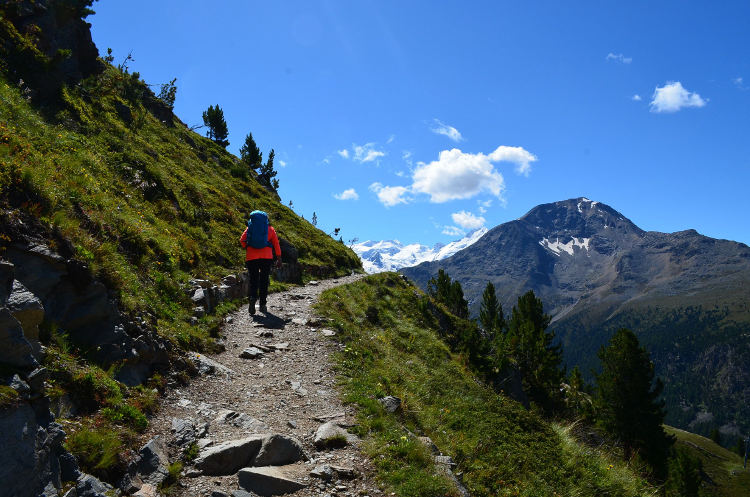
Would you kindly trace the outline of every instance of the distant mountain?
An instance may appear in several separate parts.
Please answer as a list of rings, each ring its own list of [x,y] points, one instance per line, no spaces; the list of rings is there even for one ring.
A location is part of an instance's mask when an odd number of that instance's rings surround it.
[[[379,241],[367,241],[353,245],[352,248],[362,260],[363,268],[369,273],[375,273],[387,271],[394,271],[404,267],[412,266],[427,261],[438,261],[450,256],[476,242],[487,232],[487,228],[479,228],[460,240],[445,244],[437,244],[432,247],[419,244],[404,245],[397,240]]]
[[[483,290],[488,280],[494,283],[506,314],[520,295],[530,289],[540,297],[563,346],[569,368],[578,363],[585,374],[598,365],[596,353],[618,327],[631,327],[651,353],[659,374],[666,381],[665,396],[669,409],[668,423],[703,433],[716,425],[727,435],[736,435],[739,425],[746,434],[750,427],[750,248],[742,243],[705,237],[693,230],[672,233],[646,232],[611,207],[582,197],[535,207],[521,218],[495,227],[473,245],[442,261],[428,262],[401,271],[422,287],[441,268],[461,282],[473,314],[477,315]]]

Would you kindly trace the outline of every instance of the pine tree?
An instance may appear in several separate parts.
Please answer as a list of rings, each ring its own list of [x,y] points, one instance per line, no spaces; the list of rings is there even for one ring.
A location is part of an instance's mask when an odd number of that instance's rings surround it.
[[[496,297],[495,288],[492,282],[488,282],[482,296],[482,301],[480,306],[479,321],[482,327],[490,340],[492,340],[504,331],[506,325],[501,304]]]
[[[253,138],[252,133],[248,133],[245,139],[244,143],[240,149],[240,158],[250,169],[257,170],[262,164],[262,154],[259,148]]]
[[[218,105],[214,106],[210,106],[202,115],[204,125],[208,128],[207,132],[208,138],[212,140],[216,143],[225,148],[229,145],[228,136],[228,129],[227,124],[224,118],[223,110]]]
[[[550,414],[560,406],[561,401],[560,386],[563,376],[561,369],[562,354],[560,345],[553,345],[554,332],[546,332],[551,318],[543,312],[543,303],[530,291],[518,298],[517,305],[513,307],[508,325],[505,348],[515,361],[520,372],[524,390],[530,399],[543,409],[545,413]]]
[[[443,269],[439,269],[438,272],[437,277],[432,277],[428,282],[427,289],[428,287],[428,294],[437,301],[447,306],[448,305],[451,288],[451,278],[447,275]]]
[[[317,227],[317,221],[318,221],[316,212],[314,212],[311,220],[311,224],[316,227]]]
[[[278,189],[279,184],[275,177],[277,173],[274,169],[275,152],[273,148],[269,153],[268,160],[266,163],[261,165],[258,174],[258,179],[260,183],[274,190],[274,191]]]
[[[659,379],[654,380],[654,367],[645,348],[640,346],[637,338],[633,332],[623,328],[616,332],[606,347],[602,346],[598,354],[601,362],[601,373],[596,376],[597,394],[595,401],[598,423],[604,430],[617,438],[622,445],[625,459],[628,460],[637,455],[650,466],[654,477],[661,480],[665,477],[667,456],[674,439],[664,432],[662,425],[665,415],[664,402],[659,400],[663,385]]]
[[[447,304],[452,313],[461,318],[468,319],[469,315],[468,308],[468,303],[465,299],[461,284],[458,280],[454,280],[451,284],[448,301]]]

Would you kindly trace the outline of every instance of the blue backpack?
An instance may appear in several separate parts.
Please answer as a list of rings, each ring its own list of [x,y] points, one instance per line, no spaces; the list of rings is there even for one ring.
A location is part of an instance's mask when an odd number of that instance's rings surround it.
[[[250,213],[250,218],[247,223],[248,228],[246,242],[251,247],[259,249],[272,246],[268,239],[269,223],[267,214],[262,211],[256,210]]]

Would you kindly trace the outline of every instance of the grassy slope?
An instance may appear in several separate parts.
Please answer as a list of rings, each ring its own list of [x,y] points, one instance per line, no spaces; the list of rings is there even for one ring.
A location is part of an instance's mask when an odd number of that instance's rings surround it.
[[[443,453],[453,456],[471,495],[581,495],[652,495],[656,492],[621,463],[603,453],[581,446],[570,434],[568,427],[549,424],[514,401],[495,393],[476,380],[458,357],[453,355],[439,337],[438,324],[430,312],[423,312],[425,295],[396,275],[391,273],[368,277],[363,281],[324,292],[317,310],[330,319],[345,347],[336,359],[346,400],[359,406],[358,432],[366,437],[368,450],[382,480],[398,495],[443,495],[452,493],[451,484],[433,473],[434,469],[425,450],[412,434],[430,436]],[[397,415],[387,414],[375,398],[393,394],[403,400],[403,410]]]
[[[718,445],[711,440],[696,434],[670,427],[666,427],[667,433],[676,436],[677,444],[687,448],[701,459],[704,471],[712,483],[704,483],[704,488],[708,495],[713,495],[725,497],[737,497],[750,495],[750,470],[743,469],[743,460],[737,454]]]
[[[187,332],[182,324],[189,316],[191,306],[178,287],[192,277],[215,279],[240,269],[245,261],[238,240],[249,212],[255,208],[267,211],[280,236],[298,247],[301,264],[330,273],[346,273],[361,266],[354,252],[300,218],[263,188],[233,156],[206,138],[190,131],[175,118],[176,126],[168,128],[142,106],[146,86],[138,78],[109,66],[102,75],[90,78],[79,88],[65,91],[63,109],[47,120],[22,97],[18,88],[0,79],[0,200],[41,218],[42,222],[59,230],[74,246],[75,256],[89,263],[95,274],[119,292],[124,310],[139,313],[150,312],[158,318],[160,332],[171,338],[177,337],[184,345],[199,344],[206,336],[204,325]],[[133,119],[129,123],[118,115],[116,104],[129,107]]]

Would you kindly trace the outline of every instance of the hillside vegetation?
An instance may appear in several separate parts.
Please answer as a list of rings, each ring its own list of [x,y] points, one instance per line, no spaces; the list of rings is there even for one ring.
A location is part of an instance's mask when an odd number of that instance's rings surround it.
[[[13,224],[26,218],[38,223],[38,235],[67,257],[74,257],[88,264],[94,275],[116,291],[124,310],[137,314],[151,313],[158,321],[158,330],[166,336],[179,338],[183,344],[197,344],[207,337],[205,327],[184,328],[192,307],[180,288],[193,276],[213,280],[241,269],[245,259],[238,241],[250,210],[265,209],[280,236],[298,248],[299,261],[309,276],[339,275],[361,267],[354,252],[302,219],[256,181],[248,168],[220,146],[190,130],[178,120],[163,123],[143,103],[151,91],[137,76],[108,65],[104,72],[83,81],[78,87],[62,89],[62,101],[51,117],[30,104],[18,86],[5,79],[0,80],[0,190],[4,210],[2,215],[3,235],[0,248],[14,243]],[[196,337],[185,337],[186,329]]]
[[[441,324],[456,319],[430,305],[426,295],[394,273],[385,273],[323,293],[317,310],[331,320],[344,347],[336,359],[346,400],[359,406],[358,431],[368,440],[367,449],[384,483],[399,495],[455,495],[456,491],[449,480],[435,474],[431,458],[416,436],[429,436],[442,452],[453,458],[468,490],[475,496],[492,495],[591,495],[656,495],[657,491],[614,455],[578,443],[571,426],[552,424],[508,397],[496,393],[476,378],[467,366],[465,357],[453,354],[441,338]],[[388,395],[402,399],[402,409],[395,414],[388,414],[376,399]]]

